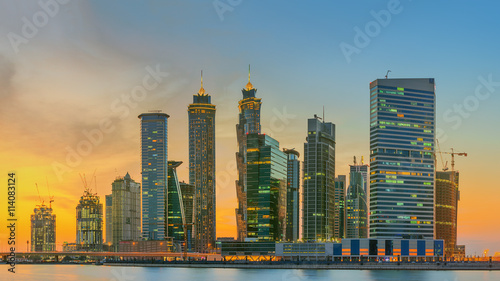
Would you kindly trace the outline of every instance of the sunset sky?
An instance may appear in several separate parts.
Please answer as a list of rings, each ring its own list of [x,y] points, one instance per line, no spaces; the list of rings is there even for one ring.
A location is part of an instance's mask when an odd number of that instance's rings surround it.
[[[461,199],[459,203],[458,244],[466,244],[467,254],[481,254],[486,247],[493,253],[500,250],[500,221],[498,214],[500,187],[498,179],[500,100],[500,48],[498,3],[475,5],[467,1],[456,1],[451,4],[432,1],[268,1],[228,0],[59,1],[40,0],[51,4],[44,8],[36,1],[0,1],[0,125],[3,131],[0,141],[0,181],[3,185],[0,194],[0,221],[6,222],[6,199],[7,172],[16,171],[18,179],[18,242],[22,251],[30,237],[30,214],[39,202],[35,182],[43,198],[48,201],[47,181],[55,201],[52,205],[57,218],[57,245],[59,250],[63,241],[74,242],[76,237],[75,208],[84,189],[79,174],[86,174],[89,181],[95,171],[98,196],[110,194],[113,180],[127,172],[140,183],[140,125],[137,115],[155,108],[169,114],[168,158],[185,162],[178,169],[180,179],[188,182],[188,122],[187,107],[200,87],[200,69],[204,74],[204,87],[216,106],[217,200],[217,237],[235,236],[236,180],[235,153],[237,149],[235,125],[238,121],[238,100],[242,99],[241,90],[246,84],[248,64],[252,66],[252,83],[263,103],[261,117],[263,132],[279,140],[281,147],[297,149],[303,155],[307,119],[325,110],[325,120],[337,124],[336,175],[346,174],[354,156],[369,158],[369,82],[385,76],[388,69],[390,78],[435,78],[436,85],[438,137],[443,151],[457,150],[469,153],[467,157],[456,157],[456,167],[460,172]],[[0,227],[0,250],[6,251],[7,230]],[[155,84],[139,96],[135,95],[146,79]]]

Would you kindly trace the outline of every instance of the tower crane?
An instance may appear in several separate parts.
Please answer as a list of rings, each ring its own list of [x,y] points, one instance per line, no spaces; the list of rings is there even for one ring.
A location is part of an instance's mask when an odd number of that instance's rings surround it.
[[[41,205],[39,206],[43,206],[44,205],[44,201],[42,199],[40,195],[39,190],[37,183],[35,183],[35,185],[37,189],[37,191]]]
[[[454,157],[455,155],[460,156],[462,156],[467,157],[467,153],[463,152],[454,152],[454,150],[455,149],[451,148],[451,152],[440,152],[446,154],[450,154],[452,158],[451,165],[451,171],[454,171],[455,160]]]
[[[51,196],[50,191],[48,180],[46,177],[47,186],[49,197],[49,208],[52,209],[51,207],[51,203],[54,202],[54,196]]]
[[[447,163],[444,162],[443,157],[440,146],[439,141],[440,140],[436,139],[437,149],[434,153],[436,165],[437,167],[437,161],[436,154],[439,153],[440,155],[441,160],[443,167],[443,171],[447,171],[448,170]]]

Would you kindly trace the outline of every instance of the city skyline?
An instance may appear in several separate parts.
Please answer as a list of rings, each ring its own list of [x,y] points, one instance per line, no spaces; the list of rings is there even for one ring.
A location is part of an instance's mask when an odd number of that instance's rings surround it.
[[[83,190],[78,174],[96,171],[100,199],[110,192],[116,169],[120,175],[129,171],[133,179],[140,180],[138,123],[136,116],[151,109],[160,109],[171,115],[169,133],[177,139],[170,144],[169,157],[187,163],[187,142],[188,136],[186,108],[194,91],[199,88],[199,69],[205,69],[205,82],[218,108],[217,125],[217,236],[236,236],[234,212],[236,206],[234,153],[237,149],[234,126],[237,122],[237,102],[240,97],[239,89],[246,83],[246,64],[252,63],[252,78],[262,99],[262,131],[280,141],[280,147],[294,147],[303,155],[302,147],[307,117],[320,113],[324,104],[326,119],[336,124],[338,132],[336,174],[347,175],[352,155],[369,155],[367,82],[383,77],[390,68],[389,77],[434,77],[437,82],[437,126],[445,132],[439,136],[443,150],[467,151],[470,157],[457,160],[457,168],[461,173],[461,199],[458,214],[458,244],[466,244],[468,254],[479,253],[486,248],[498,251],[500,244],[496,237],[500,229],[486,214],[499,196],[493,176],[494,159],[499,157],[495,143],[498,136],[494,121],[498,120],[498,86],[487,81],[498,81],[497,57],[488,57],[495,49],[497,38],[471,48],[474,44],[484,39],[488,25],[483,21],[474,22],[452,7],[449,14],[441,3],[431,12],[421,3],[402,2],[403,12],[392,17],[392,22],[348,63],[338,46],[342,41],[352,44],[356,25],[362,28],[373,19],[369,11],[386,9],[386,3],[369,3],[364,9],[350,4],[293,4],[285,9],[287,13],[279,13],[275,3],[266,8],[247,1],[224,15],[222,22],[209,2],[198,11],[182,8],[201,17],[193,17],[196,29],[169,29],[160,34],[155,30],[144,33],[144,25],[132,30],[125,20],[135,23],[143,18],[137,13],[105,17],[114,6],[95,2],[72,4],[79,12],[83,24],[77,26],[66,11],[55,17],[30,42],[19,46],[20,54],[14,54],[8,40],[1,45],[2,77],[9,77],[6,98],[10,106],[2,111],[1,122],[10,133],[11,138],[1,140],[3,171],[16,170],[21,176],[22,188],[19,194],[19,208],[31,211],[38,201],[34,182],[44,182],[47,176],[55,200],[53,208],[58,220],[68,222],[57,227],[58,248],[65,241],[72,242],[75,238],[74,206]],[[23,15],[29,17],[38,10],[36,3],[26,9],[14,4],[5,7],[3,34],[13,31],[20,33]],[[457,36],[423,28],[411,24],[423,12],[433,22],[450,21],[472,38],[466,42]],[[155,72],[148,80],[149,85],[159,84],[141,100],[130,99],[131,107],[120,96],[141,85],[144,77]],[[143,7],[132,5],[117,8],[123,11],[135,10],[149,13],[154,23],[164,27],[164,16],[150,8],[155,5],[164,13],[166,5],[150,2]],[[95,138],[90,153],[67,159],[86,136],[84,130]],[[28,240],[30,214],[20,211],[19,239]],[[414,35],[438,40],[441,44],[430,46],[415,44]],[[264,21],[252,24],[244,22],[245,14],[260,12]],[[474,104],[475,89],[482,84],[481,93],[491,93],[487,100],[481,99],[477,108]],[[303,27],[288,18],[300,17],[316,18],[315,25],[307,24]],[[88,17],[116,32],[111,37],[106,29],[98,31]],[[337,8],[347,12],[337,18],[324,14]],[[68,169],[61,173],[54,172],[53,163],[59,163]],[[186,164],[179,172],[179,179],[188,181]],[[275,33],[282,25],[267,25],[281,20],[286,26],[282,34]],[[399,47],[383,43],[396,35]],[[248,44],[247,35],[266,44]],[[320,28],[321,18],[332,19],[332,23]],[[194,57],[174,58],[180,50]],[[319,47],[313,50],[304,43],[312,41]],[[468,13],[479,13],[479,8],[469,6]],[[112,124],[104,122],[103,131],[99,123],[109,116]],[[101,129],[102,139],[91,133]],[[208,44],[192,45],[192,41],[202,41]],[[463,114],[455,110],[455,105],[462,107]],[[207,29],[201,29],[202,22],[208,22]],[[0,240],[5,240],[5,232],[0,232]],[[208,48],[213,43],[221,49]],[[43,74],[31,69],[45,69]],[[483,199],[480,193],[492,195]],[[175,16],[173,22],[184,21]]]

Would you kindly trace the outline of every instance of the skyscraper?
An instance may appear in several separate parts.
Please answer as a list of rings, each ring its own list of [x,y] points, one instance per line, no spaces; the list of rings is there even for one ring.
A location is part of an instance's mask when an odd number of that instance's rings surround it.
[[[111,214],[112,220],[112,233],[111,242],[115,251],[118,250],[119,243],[122,241],[139,241],[141,237],[140,209],[141,211],[140,202],[141,197],[140,192],[140,184],[136,182],[130,177],[129,172],[123,177],[117,177],[112,184],[112,210]],[[107,214],[105,218],[109,218]],[[108,200],[107,195],[105,200]]]
[[[304,147],[304,151],[303,204],[303,239],[311,241],[338,238],[339,229],[335,229],[336,211],[340,212],[335,205],[335,127],[334,123],[321,121],[316,117],[308,120],[308,133]]]
[[[211,104],[211,96],[205,93],[203,86],[203,76],[199,93],[193,96],[193,103],[189,105],[188,109],[189,121],[189,181],[195,188],[194,221],[195,251],[200,252],[207,252],[215,247],[216,233],[216,199],[215,166],[215,114],[216,110],[215,105]]]
[[[457,220],[458,202],[460,198],[459,187],[459,171],[436,171],[436,204],[435,208],[436,214],[436,239],[443,239],[445,242],[444,254],[448,257],[452,257],[454,255],[457,242]]]
[[[346,232],[345,238],[368,238],[368,208],[365,190],[366,183],[362,169],[355,170],[356,166],[351,165],[350,179],[350,183],[346,193],[345,206]]]
[[[368,195],[369,193],[369,180],[368,176],[369,166],[370,165],[364,164],[364,159],[362,155],[361,160],[361,164],[358,164],[357,160],[356,162],[356,157],[354,157],[354,163],[353,165],[349,165],[350,167],[350,172],[359,172],[362,174],[364,181],[365,184],[364,189],[365,194]]]
[[[184,232],[183,228],[185,223],[186,223],[184,211],[182,196],[177,174],[177,168],[183,163],[180,161],[168,161],[168,177],[167,206],[167,232],[166,236],[174,239],[174,243],[183,243],[184,239]]]
[[[296,150],[292,149],[287,149],[283,149],[287,156],[287,189],[286,200],[287,204],[286,209],[286,228],[285,239],[288,241],[297,241],[299,238],[299,228],[300,224],[299,217],[299,206],[300,200],[299,201],[300,184],[300,163],[299,159],[300,154]]]
[[[370,238],[417,238],[432,239],[434,235],[434,162],[433,157],[435,134],[435,83],[433,78],[427,79],[378,79],[370,83],[370,168]]]
[[[345,237],[345,219],[346,221],[345,213],[346,201],[345,203],[346,191],[346,187],[347,183],[345,175],[338,175],[335,179],[335,189],[334,193],[335,195],[334,204],[335,208],[334,215],[335,216],[334,223],[334,238],[341,239]]]
[[[112,227],[113,223],[112,216],[112,194],[108,194],[110,195],[105,195],[105,219],[106,217],[105,226],[106,238],[106,242],[110,245],[112,244],[112,240],[113,234]]]
[[[246,180],[247,174],[247,135],[254,133],[259,134],[261,131],[260,119],[261,99],[255,97],[257,89],[254,88],[250,81],[250,70],[249,68],[248,81],[246,88],[242,89],[243,99],[239,101],[239,124],[236,125],[237,139],[239,149],[236,155],[236,159],[238,174],[238,178],[236,182],[236,190],[238,205],[236,211],[237,235],[238,241],[243,241],[247,236],[247,184]]]
[[[365,164],[364,163],[363,155],[361,158],[361,163],[358,163],[355,156],[354,159],[354,164],[350,165],[350,183],[346,195],[345,205],[346,215],[345,214],[346,222],[346,238],[368,238],[368,234],[369,224],[368,226],[369,202],[368,194],[369,190],[369,185],[368,177],[369,165]]]
[[[92,193],[88,190],[85,190],[84,194],[82,195],[76,208],[76,242],[80,250],[85,251],[101,251],[103,244],[103,233],[102,229],[103,211],[103,207],[97,194]]]
[[[191,251],[193,248],[193,231],[194,227],[193,223],[194,215],[194,197],[195,189],[194,185],[189,184],[184,182],[179,182],[180,186],[182,197],[184,209],[186,224],[187,243],[188,251]]]
[[[52,208],[43,204],[34,208],[34,214],[31,215],[31,252],[51,252],[56,251],[56,216],[53,212]]]
[[[247,173],[246,182],[247,190],[246,194],[247,218],[247,234],[246,241],[282,241],[284,238],[286,223],[286,201],[287,191],[286,187],[287,173],[287,157],[285,153],[279,150],[279,142],[267,135],[255,133],[251,133],[247,135]]]
[[[159,112],[144,113],[138,116],[141,120],[141,149],[142,183],[142,238],[146,240],[164,240],[166,229],[166,210],[167,168],[167,145],[168,141],[167,134],[167,122],[169,115]]]

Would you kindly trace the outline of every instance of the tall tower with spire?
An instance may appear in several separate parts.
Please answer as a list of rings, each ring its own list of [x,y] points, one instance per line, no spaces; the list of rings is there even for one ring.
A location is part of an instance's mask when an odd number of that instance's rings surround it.
[[[216,196],[215,173],[215,115],[216,109],[215,105],[211,104],[211,96],[205,93],[203,86],[203,73],[201,73],[201,87],[198,93],[193,96],[193,103],[188,106],[189,126],[189,183],[194,186],[194,208],[193,212],[194,234],[194,250],[198,252],[208,252],[215,247],[216,233]]]
[[[247,183],[246,179],[247,171],[247,135],[254,133],[261,133],[260,114],[261,105],[262,103],[260,98],[255,97],[257,89],[255,89],[250,81],[250,66],[249,64],[248,82],[242,90],[243,98],[239,102],[239,122],[236,126],[237,136],[237,140],[239,149],[236,154],[236,158],[238,173],[238,178],[236,182],[236,187],[238,204],[238,208],[236,209],[237,235],[238,241],[243,241],[247,236]]]

